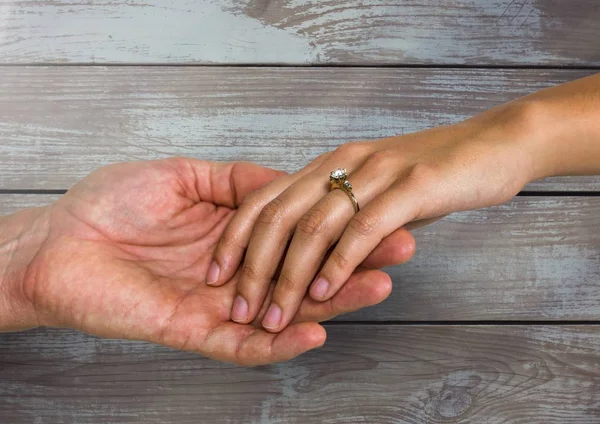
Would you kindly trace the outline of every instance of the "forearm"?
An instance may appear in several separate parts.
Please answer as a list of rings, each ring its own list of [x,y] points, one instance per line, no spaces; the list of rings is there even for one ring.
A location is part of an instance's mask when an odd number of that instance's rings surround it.
[[[0,218],[0,331],[15,331],[30,328],[36,325],[35,311],[24,293],[24,283],[28,275],[29,266],[47,235],[48,231],[48,222],[47,215],[49,211],[45,208],[33,208]]]
[[[539,141],[534,160],[540,170],[538,177],[565,175],[585,175],[600,174],[600,74],[592,76],[540,91],[520,99],[515,102],[532,106],[528,118],[531,123],[531,129],[536,132],[531,137],[537,137]]]

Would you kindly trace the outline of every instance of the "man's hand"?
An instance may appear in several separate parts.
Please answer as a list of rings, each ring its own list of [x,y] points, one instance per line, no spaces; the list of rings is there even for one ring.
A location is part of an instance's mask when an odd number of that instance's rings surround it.
[[[166,160],[112,165],[99,170],[80,182],[53,205],[37,211],[36,228],[44,229],[44,237],[37,235],[39,249],[29,262],[25,272],[10,274],[23,276],[18,289],[32,313],[31,322],[19,321],[19,328],[39,325],[69,327],[104,337],[145,340],[199,353],[216,359],[250,365],[286,360],[323,344],[327,335],[318,322],[342,313],[378,303],[387,297],[391,289],[389,277],[381,271],[367,270],[409,260],[414,250],[414,240],[408,232],[400,232],[383,242],[363,264],[363,269],[352,276],[342,290],[329,302],[317,302],[306,296],[291,326],[279,334],[271,334],[259,328],[260,315],[254,323],[244,325],[232,322],[229,318],[239,272],[227,284],[212,288],[205,283],[215,247],[227,225],[246,196],[284,173],[245,163],[221,164],[189,159],[176,158]]]

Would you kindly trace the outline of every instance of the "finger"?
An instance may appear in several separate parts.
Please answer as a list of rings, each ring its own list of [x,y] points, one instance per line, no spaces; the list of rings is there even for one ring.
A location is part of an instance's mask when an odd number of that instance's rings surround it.
[[[239,365],[250,366],[262,365],[289,360],[309,350],[317,348],[323,345],[326,339],[326,333],[324,328],[315,322],[308,322],[295,324],[279,334],[273,334],[257,328],[232,322],[227,322],[212,330],[200,345],[198,350],[210,358],[234,363]]]
[[[323,296],[318,298],[325,301],[335,294],[356,268],[382,240],[397,229],[413,219],[418,219],[420,214],[422,201],[418,190],[414,190],[412,184],[401,184],[389,190],[379,197],[353,217],[319,274],[311,286],[311,295],[313,295],[314,285],[325,284],[327,288]]]
[[[242,268],[242,274],[237,286],[237,294],[231,313],[232,320],[241,323],[251,322],[256,316],[262,304],[270,283],[281,259],[286,246],[293,232],[302,228],[295,228],[300,217],[325,195],[329,190],[329,166],[320,166],[285,190],[276,198],[266,205],[258,216],[249,241],[245,259]],[[358,166],[364,160],[362,156],[357,156],[347,160],[348,165],[352,167]],[[296,303],[304,296],[295,294]],[[292,316],[297,307],[291,309]]]
[[[315,300],[308,296],[304,298],[297,313],[292,319],[292,323],[310,321],[315,321],[319,322],[331,319],[339,315],[351,312],[380,303],[390,295],[392,288],[391,278],[385,272],[374,270],[363,271],[355,272],[336,294],[332,298],[325,302]]]
[[[408,262],[414,255],[416,248],[416,242],[412,234],[404,227],[395,231],[387,237],[382,240],[379,244],[360,265],[357,269],[378,269]],[[274,275],[274,279],[278,279],[284,264],[280,261],[277,269]],[[320,264],[319,269],[324,265],[332,250],[331,248],[325,256]],[[288,248],[286,246],[283,257],[287,255]]]
[[[416,245],[415,239],[409,231],[405,228],[400,228],[382,240],[362,263],[359,267],[367,269],[378,269],[404,263],[409,261],[415,253]]]
[[[332,190],[301,217],[295,230],[281,273],[274,291],[272,303],[263,322],[263,326],[270,331],[279,331],[286,326],[295,314],[310,284],[313,280],[328,249],[335,243],[354,214],[354,208],[347,194],[341,190]],[[355,195],[360,205],[368,205],[369,202],[392,184],[396,177],[395,171],[391,167],[381,168],[380,163],[382,159],[379,154],[374,154],[355,172],[348,177],[355,188]],[[315,298],[319,299],[319,293],[329,290],[321,284],[314,287]]]
[[[328,155],[323,155],[302,170],[294,174],[282,176],[261,189],[253,193],[250,197],[244,196],[245,201],[239,204],[239,208],[227,227],[217,245],[207,281],[211,285],[220,286],[231,279],[239,267],[249,242],[255,222],[265,206],[291,185],[318,167]]]
[[[241,275],[237,287],[237,294],[231,314],[232,320],[241,323],[251,322],[256,316],[267,292],[269,284],[273,277],[287,245],[303,212],[309,209],[328,191],[328,180],[322,175],[324,171],[317,169],[303,180],[299,181],[283,192],[263,209],[256,221],[241,270]]]

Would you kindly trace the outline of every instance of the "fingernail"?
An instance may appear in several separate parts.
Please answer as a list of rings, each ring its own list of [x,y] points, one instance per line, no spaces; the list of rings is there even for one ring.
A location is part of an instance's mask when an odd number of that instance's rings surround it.
[[[310,291],[313,298],[317,298],[320,299],[324,297],[325,297],[329,287],[329,283],[325,278],[321,277],[320,277],[312,284],[311,289],[311,291]]]
[[[262,323],[263,327],[270,329],[277,329],[280,325],[282,314],[281,308],[275,304],[271,304],[264,318]]]
[[[206,284],[211,285],[215,284],[217,281],[219,277],[220,273],[220,268],[216,261],[213,261],[210,266],[207,273],[207,280]]]
[[[232,309],[231,316],[232,320],[238,322],[246,322],[248,315],[248,304],[246,300],[241,296],[237,296],[234,301]]]

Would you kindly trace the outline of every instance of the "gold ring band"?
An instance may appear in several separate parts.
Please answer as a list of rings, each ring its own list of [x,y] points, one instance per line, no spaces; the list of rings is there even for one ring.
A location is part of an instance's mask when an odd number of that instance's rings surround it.
[[[343,168],[339,168],[331,172],[330,177],[331,190],[339,189],[346,193],[352,203],[355,213],[359,212],[360,208],[357,200],[352,191],[352,187],[351,183],[347,179],[347,170]]]

